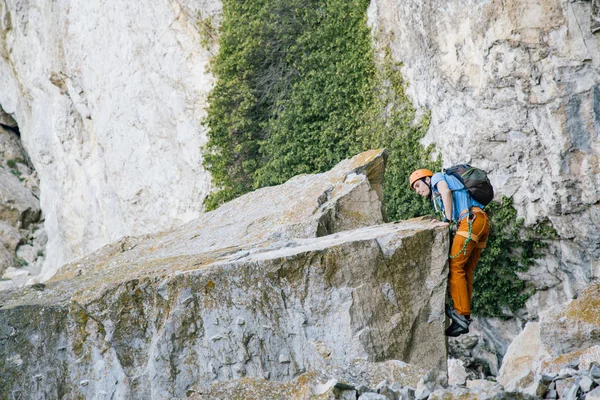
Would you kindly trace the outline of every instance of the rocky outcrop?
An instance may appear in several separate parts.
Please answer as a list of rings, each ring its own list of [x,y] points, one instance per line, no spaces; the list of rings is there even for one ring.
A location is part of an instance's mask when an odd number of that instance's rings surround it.
[[[539,323],[530,322],[526,326],[521,334],[511,344],[508,351],[505,356],[498,378],[498,382],[506,389],[512,391],[518,390],[534,396],[542,396],[546,393],[540,393],[540,387],[543,392],[543,385],[540,384],[541,379],[540,375],[536,376],[536,372],[539,368],[541,361],[548,357],[548,354],[542,346],[539,333]],[[545,388],[547,391],[549,382],[546,382]]]
[[[600,382],[600,339],[598,335],[600,323],[599,313],[600,285],[594,283],[577,299],[565,306],[556,310],[543,313],[539,322],[530,322],[508,349],[498,379],[505,389],[535,395],[574,399],[592,391]],[[591,399],[596,394],[590,394]]]
[[[318,385],[325,385],[332,377],[349,382],[359,363],[400,360],[430,372],[430,378],[415,389],[421,393],[435,389],[434,382],[445,380],[446,366],[443,305],[446,292],[448,237],[445,228],[433,228],[428,219],[382,224],[379,194],[386,153],[374,150],[343,162],[325,174],[299,176],[278,187],[264,188],[239,198],[175,230],[134,238],[129,236],[61,269],[52,280],[17,291],[0,292],[0,371],[0,385],[8,393],[26,393],[33,397],[68,397],[165,398],[186,396],[187,391],[221,390],[211,384],[238,379],[253,379],[286,382],[312,371],[330,371]],[[391,367],[404,375],[403,363]]]
[[[39,191],[36,173],[32,169],[27,156],[21,145],[16,132],[0,125],[0,278],[0,290],[23,284],[32,276],[39,273],[44,260],[45,246],[47,238],[43,226],[43,218],[38,197]]]
[[[202,146],[207,141],[202,123],[207,94],[214,80],[206,70],[210,53],[203,46],[197,23],[219,13],[221,2],[212,0],[188,1],[151,1],[137,2],[0,0],[0,89],[0,124],[9,124],[6,114],[18,123],[23,143],[39,176],[41,193],[40,197],[49,239],[45,273],[48,278],[62,265],[127,235],[138,235],[168,229],[198,217],[203,212],[203,200],[209,190],[209,177],[202,166]]]
[[[528,303],[529,318],[535,318],[539,310],[548,309],[577,295],[590,282],[590,278],[600,276],[600,231],[597,224],[600,219],[600,152],[598,137],[600,129],[600,43],[593,16],[597,17],[597,2],[560,0],[460,1],[437,0],[428,2],[388,0],[374,0],[369,10],[369,20],[387,39],[394,59],[403,63],[403,74],[409,83],[407,91],[417,106],[431,110],[431,124],[425,142],[436,144],[446,165],[466,161],[489,171],[498,195],[513,196],[515,205],[527,224],[549,219],[562,239],[548,250],[548,257],[531,270],[531,280],[538,290]]]

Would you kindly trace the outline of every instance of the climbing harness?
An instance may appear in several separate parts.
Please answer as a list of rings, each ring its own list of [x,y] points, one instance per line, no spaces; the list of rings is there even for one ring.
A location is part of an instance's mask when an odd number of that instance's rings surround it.
[[[466,256],[468,243],[472,240],[472,225],[475,218],[475,214],[469,213],[468,217],[468,235],[462,248],[457,254],[453,256],[452,255],[448,256],[452,259],[453,259],[457,257],[462,253]]]

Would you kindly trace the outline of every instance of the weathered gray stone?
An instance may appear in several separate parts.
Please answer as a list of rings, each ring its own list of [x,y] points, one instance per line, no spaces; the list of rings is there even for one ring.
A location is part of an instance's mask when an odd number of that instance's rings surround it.
[[[556,309],[541,316],[540,325],[541,339],[545,348],[555,357],[562,356],[566,354],[589,349],[599,343],[600,337],[600,297],[600,284],[592,284],[577,298],[564,307]],[[600,352],[596,361],[600,363]],[[588,359],[588,363],[594,361]]]
[[[14,262],[12,254],[3,246],[0,246],[0,276],[5,276],[5,271],[13,266]],[[5,278],[3,279],[7,279],[9,278]]]
[[[497,384],[494,382],[486,380],[480,379],[478,380],[467,380],[466,382],[466,386],[469,390],[470,389],[490,391],[495,389]]]
[[[558,397],[558,395],[556,391],[554,390],[549,390],[546,394],[545,398],[548,399],[557,399]]]
[[[448,237],[445,228],[437,228],[420,219],[341,231],[337,230],[380,222],[381,203],[369,180],[371,167],[384,162],[382,152],[370,152],[341,164],[330,173],[296,178],[286,184],[248,194],[176,230],[135,238],[125,238],[61,269],[46,285],[0,293],[0,337],[5,337],[10,328],[18,333],[0,349],[0,387],[27,391],[34,397],[80,396],[93,397],[101,391],[114,398],[165,398],[185,396],[187,389],[209,387],[212,383],[247,378],[288,382],[302,372],[326,370],[329,378],[317,385],[333,382],[329,391],[337,390],[335,382],[373,387],[383,380],[430,388],[446,370],[443,306],[446,292]],[[330,192],[330,201],[302,206],[325,192]],[[43,388],[33,385],[30,376],[37,374],[45,376]],[[415,366],[398,361],[370,364],[366,362],[400,359]],[[257,209],[258,198],[269,212]],[[361,202],[366,198],[374,204],[367,206]]]
[[[20,233],[18,228],[15,227],[4,222],[0,221],[0,240],[2,243],[4,248],[14,255],[18,246],[23,239]]]
[[[385,396],[377,393],[372,393],[368,392],[366,393],[365,393],[358,398],[361,400],[387,400],[389,399]]]
[[[376,387],[377,393],[378,393],[382,395],[389,400],[396,400],[397,395],[396,392],[389,387],[390,383],[386,380],[384,380]]]
[[[416,398],[414,389],[407,387],[403,387],[399,392],[399,399],[397,400],[415,400],[415,398]]]
[[[509,392],[516,391],[522,392],[527,394],[540,396],[539,392],[544,390],[541,375],[536,373],[542,361],[546,359],[548,355],[542,345],[540,335],[539,323],[533,322],[528,322],[521,334],[511,343],[504,358],[497,381]],[[547,391],[547,385],[551,382],[547,382],[545,388]]]
[[[577,382],[575,382],[565,389],[560,396],[561,399],[570,400],[576,400],[577,398],[577,393],[579,389],[579,386]]]
[[[18,257],[30,264],[34,263],[37,258],[38,258],[37,249],[30,245],[21,245],[17,250],[17,254],[16,252],[17,257]]]
[[[464,363],[460,360],[454,359],[448,359],[448,384],[452,386],[463,385],[466,383],[467,373],[464,367]]]
[[[376,392],[376,390],[372,388],[368,388],[370,387],[364,385],[360,385],[357,390],[357,393],[359,396],[365,393],[370,392]]]
[[[342,391],[338,391],[337,395],[336,399],[345,400],[356,400],[357,398],[357,394],[355,390],[346,390]]]
[[[505,195],[513,198],[515,206],[527,225],[549,218],[562,239],[548,248],[547,255],[524,276],[539,290],[527,301],[530,318],[583,291],[592,277],[600,277],[600,202],[600,150],[598,143],[600,120],[597,104],[600,97],[600,40],[590,27],[590,15],[597,2],[562,0],[523,0],[506,2],[433,0],[425,3],[419,1],[373,0],[369,9],[369,20],[375,30],[383,33],[382,45],[390,44],[392,59],[403,62],[402,75],[409,83],[407,92],[416,106],[431,110],[431,123],[423,143],[435,143],[446,166],[461,162],[469,162],[489,171],[498,196]]]
[[[446,389],[439,389],[432,393],[428,400],[460,400],[464,399],[475,400],[536,400],[540,398],[529,396],[531,395],[515,392],[506,392],[493,390],[458,388],[450,388]]]
[[[7,268],[4,272],[2,276],[2,279],[8,280],[12,280],[21,276],[28,276],[29,272],[25,270],[17,268],[11,266]]]
[[[436,379],[434,373],[429,372],[421,378],[418,383],[415,390],[415,398],[418,400],[422,400],[428,398],[437,388]]]
[[[582,391],[585,393],[589,392],[595,385],[595,383],[590,377],[586,376],[582,376],[579,382],[579,385]]]
[[[9,161],[20,161],[22,162],[25,158],[23,152],[24,151],[22,147],[18,137],[15,133],[10,130],[6,129],[0,125],[0,165],[6,168]],[[1,118],[1,110],[0,112],[0,120]]]
[[[4,169],[0,167],[0,220],[16,228],[26,228],[30,224],[39,220],[41,213],[39,202],[32,194],[31,192],[24,187],[16,176]]]
[[[17,127],[17,123],[12,116],[8,114],[3,110],[1,106],[0,107],[0,125],[2,125],[13,128]],[[0,126],[0,129],[2,129],[2,126]]]
[[[201,122],[205,114],[206,98],[215,81],[206,68],[213,52],[203,47],[197,22],[209,19],[217,26],[222,2],[214,0],[195,0],[106,3],[102,1],[61,2],[43,0],[34,2],[3,1],[0,10],[0,105],[18,121],[22,140],[43,183],[41,197],[50,239],[47,268],[53,270],[67,262],[83,256],[126,235],[138,235],[169,229],[199,217],[203,210],[203,200],[210,190],[210,177],[202,165],[202,148],[207,140],[206,129]]]
[[[570,395],[570,396],[574,396],[578,390],[579,386],[577,382],[577,379],[573,377],[562,379],[556,381],[556,390],[560,399],[565,398]]]
[[[586,394],[586,400],[600,400],[600,387],[597,387],[597,388]]]
[[[595,379],[599,379],[600,377],[600,365],[596,364],[598,363],[593,363],[591,366],[590,370],[589,368],[590,376]]]

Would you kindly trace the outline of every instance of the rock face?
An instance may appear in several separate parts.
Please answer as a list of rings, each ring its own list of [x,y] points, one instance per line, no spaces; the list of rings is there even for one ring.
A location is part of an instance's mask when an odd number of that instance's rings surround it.
[[[578,392],[582,395],[594,389],[600,382],[600,337],[598,333],[600,324],[600,286],[596,283],[587,288],[580,297],[567,305],[554,311],[549,311],[542,314],[539,322],[530,322],[508,349],[498,379],[505,389],[543,397],[545,393],[553,391],[562,398],[575,398]]]
[[[386,153],[373,150],[341,163],[328,173],[296,177],[281,186],[261,189],[240,198],[176,230],[135,238],[126,238],[61,269],[46,285],[33,285],[21,291],[7,291],[0,293],[0,337],[4,340],[0,352],[0,386],[8,393],[54,398],[60,395],[73,397],[164,398],[185,396],[188,388],[208,388],[212,383],[247,377],[285,382],[310,371],[333,370],[340,377],[355,363],[398,359],[445,375],[446,363],[443,305],[446,291],[448,236],[444,228],[434,228],[424,219],[382,225],[379,193]]]
[[[147,1],[135,4],[102,2],[1,0],[0,9],[0,124],[15,126],[18,121],[24,144],[41,179],[41,206],[45,214],[49,240],[45,274],[47,278],[60,266],[127,235],[138,235],[171,228],[201,215],[202,201],[209,190],[209,177],[202,167],[202,146],[207,139],[201,123],[213,78],[206,70],[210,51],[202,47],[210,18],[217,18],[221,5],[217,0]],[[549,218],[562,238],[529,275],[540,291],[527,304],[533,319],[539,310],[569,299],[582,290],[592,277],[600,277],[599,176],[600,87],[597,1],[540,0],[512,0],[507,2],[435,0],[424,5],[419,1],[373,0],[369,12],[371,24],[388,36],[393,58],[404,63],[408,90],[417,107],[428,107],[432,113],[427,141],[436,143],[443,153],[445,165],[466,160],[490,171],[498,194],[512,196],[527,224]]]
[[[43,218],[38,197],[39,191],[36,172],[32,170],[27,155],[21,146],[16,132],[0,124],[0,278],[0,289],[9,288],[19,284],[24,284],[31,275],[36,275],[40,272],[44,257],[47,237],[43,225]]]
[[[540,322],[540,335],[545,346],[553,357],[565,356],[570,353],[578,353],[595,350],[597,361],[600,365],[600,352],[593,347],[600,346],[600,284],[596,283],[587,288],[581,296],[564,307],[555,311],[544,314]]]
[[[537,394],[538,384],[535,375],[540,366],[541,361],[548,357],[548,354],[542,346],[539,333],[539,324],[534,322],[530,322],[526,326],[521,334],[511,344],[506,354],[498,377],[498,381],[506,390],[513,391],[518,390],[529,394],[542,396],[545,393]]]
[[[425,141],[434,142],[442,153],[445,165],[466,161],[490,171],[498,195],[514,196],[515,205],[528,224],[549,218],[563,240],[549,251],[549,257],[538,265],[532,282],[545,286],[529,302],[530,317],[535,317],[538,311],[568,300],[581,291],[593,277],[600,276],[600,161],[600,51],[599,31],[596,27],[598,12],[597,2],[560,0],[458,1],[435,0],[427,1],[373,0],[369,12],[370,22],[388,38],[393,57],[404,64],[403,73],[409,83],[408,90],[416,105],[431,109],[431,125]]]
[[[45,275],[50,276],[62,264],[89,253],[125,235],[137,235],[167,229],[198,217],[203,209],[202,202],[209,190],[209,178],[202,166],[201,148],[206,139],[201,120],[204,114],[205,98],[212,85],[212,77],[205,71],[210,52],[202,47],[197,22],[218,14],[220,2],[212,0],[188,1],[168,1],[154,0],[138,2],[0,0],[0,88],[0,123],[8,125],[17,120],[24,145],[39,176],[41,184],[41,206],[44,211],[49,239]]]

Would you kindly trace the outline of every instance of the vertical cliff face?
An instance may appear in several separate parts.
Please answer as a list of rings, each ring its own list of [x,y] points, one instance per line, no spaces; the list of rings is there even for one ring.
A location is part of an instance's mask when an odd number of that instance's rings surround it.
[[[404,63],[403,73],[410,83],[409,92],[417,106],[429,108],[432,112],[430,128],[426,140],[434,143],[442,154],[445,166],[465,160],[490,171],[499,194],[513,196],[519,213],[530,224],[548,217],[563,240],[551,247],[549,256],[530,271],[528,278],[540,289],[549,289],[535,295],[527,304],[531,312],[565,300],[581,290],[590,280],[600,275],[600,229],[600,162],[600,57],[595,14],[590,1],[571,2],[566,0],[454,1],[416,1],[374,0],[369,10],[370,22],[388,39],[394,59]]]
[[[0,8],[0,105],[19,125],[22,140],[41,181],[41,206],[44,211],[49,239],[45,275],[49,276],[63,263],[88,253],[127,234],[140,234],[168,228],[199,216],[203,210],[202,202],[209,189],[209,178],[202,166],[201,148],[206,138],[200,122],[204,114],[205,98],[213,80],[206,70],[209,52],[202,48],[197,26],[198,18],[217,14],[221,4],[214,1],[157,1],[133,2],[1,0]]]

